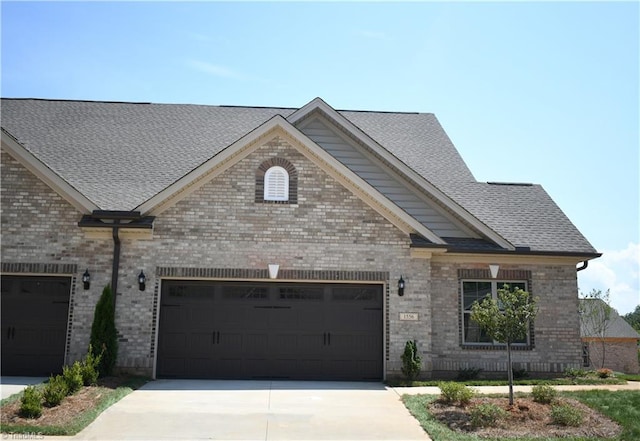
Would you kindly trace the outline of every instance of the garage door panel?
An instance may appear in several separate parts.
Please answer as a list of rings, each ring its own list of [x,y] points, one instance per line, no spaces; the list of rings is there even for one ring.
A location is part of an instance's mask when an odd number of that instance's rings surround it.
[[[189,348],[190,352],[201,353],[207,353],[211,352],[211,348],[215,343],[215,336],[213,332],[195,332],[190,334],[188,340]]]
[[[211,359],[207,358],[190,358],[188,365],[188,376],[194,378],[207,378],[211,375],[213,364]]]
[[[211,375],[209,375],[209,378],[235,379],[236,378],[246,378],[244,366],[244,363],[242,359],[220,359],[215,361],[216,362]]]
[[[164,357],[158,364],[158,372],[162,372],[162,376],[167,377],[177,378],[185,376],[187,371],[186,366],[186,359],[182,357]]]
[[[164,281],[162,295],[168,292],[179,292],[182,297],[167,298],[189,308],[199,308],[186,316],[178,314],[160,314],[159,341],[177,340],[169,344],[159,344],[157,375],[164,376],[163,360],[168,357],[183,358],[185,362],[182,376],[216,378],[280,378],[303,379],[382,379],[383,350],[382,329],[382,285],[371,285],[234,282],[189,282],[198,285],[197,293],[190,298],[193,288],[180,288],[182,281]],[[192,342],[179,342],[170,332],[183,328],[183,337]]]
[[[183,332],[184,333],[171,332],[167,332],[163,334],[163,336],[160,345],[163,352],[170,354],[169,358],[185,356],[188,352],[188,334]]]
[[[2,375],[47,375],[61,372],[64,358],[67,330],[69,300],[72,280],[68,277],[48,276],[1,276],[2,292],[1,308],[2,312],[2,332],[0,336],[2,349]]]
[[[258,334],[248,334],[244,335],[243,342],[243,347],[238,351],[238,355],[244,353],[257,355],[265,358],[269,351],[268,338],[267,334],[261,333]]]

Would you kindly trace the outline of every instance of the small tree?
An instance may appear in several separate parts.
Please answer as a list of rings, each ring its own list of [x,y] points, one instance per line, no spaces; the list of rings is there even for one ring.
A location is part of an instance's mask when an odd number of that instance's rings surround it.
[[[497,290],[497,301],[489,295],[480,302],[476,301],[472,306],[471,319],[476,322],[495,341],[506,344],[508,362],[509,404],[513,406],[513,369],[511,355],[511,344],[526,337],[529,324],[534,320],[537,313],[536,299],[530,297],[529,293],[517,287],[511,290],[507,284]]]
[[[90,349],[94,357],[101,357],[97,368],[101,376],[111,375],[116,362],[118,348],[117,341],[117,333],[115,325],[115,313],[114,308],[113,295],[109,284],[104,289],[95,309],[90,339]]]
[[[604,368],[606,360],[606,337],[607,331],[610,327],[613,308],[610,305],[610,293],[608,289],[604,294],[601,290],[594,289],[588,294],[583,296],[579,308],[581,324],[584,336],[594,339],[598,345],[601,351],[589,351],[589,356],[591,364],[600,368]],[[594,360],[598,356],[599,364]]]
[[[417,349],[417,345],[415,341],[406,341],[404,352],[401,357],[403,365],[402,366],[402,371],[406,378],[410,381],[414,380],[419,374],[421,369],[421,365],[422,361]]]

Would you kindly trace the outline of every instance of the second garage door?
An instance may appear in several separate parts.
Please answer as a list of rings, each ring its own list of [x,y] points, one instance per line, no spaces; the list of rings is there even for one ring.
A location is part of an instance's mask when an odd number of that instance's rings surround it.
[[[71,281],[69,277],[7,276],[1,276],[1,321],[2,327],[1,374],[9,376],[48,376],[53,373],[61,373],[64,360]]]
[[[181,378],[272,378],[295,379],[369,380],[382,380],[382,299],[383,285],[268,283],[250,283],[183,281],[168,280],[162,283],[158,345],[157,376]]]

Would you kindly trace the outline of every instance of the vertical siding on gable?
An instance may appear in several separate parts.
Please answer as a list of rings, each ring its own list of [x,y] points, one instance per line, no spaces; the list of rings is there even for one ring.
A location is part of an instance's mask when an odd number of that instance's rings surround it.
[[[453,222],[447,218],[377,164],[333,131],[322,121],[316,119],[299,128],[303,133],[384,195],[401,208],[440,237],[470,237],[470,235],[462,230]]]

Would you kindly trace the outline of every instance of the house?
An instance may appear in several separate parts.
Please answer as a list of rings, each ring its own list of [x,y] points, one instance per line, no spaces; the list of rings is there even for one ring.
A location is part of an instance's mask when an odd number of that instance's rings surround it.
[[[514,361],[529,373],[551,374],[582,365],[576,272],[599,255],[539,184],[477,182],[433,114],[336,110],[319,98],[297,109],[29,99],[2,99],[2,374],[46,374],[83,356],[87,349],[95,304],[107,283],[116,291],[116,323],[119,341],[118,368],[159,377],[190,378],[264,378],[378,380],[401,375],[401,355],[407,340],[416,340],[423,362],[422,377],[445,377],[472,366],[492,373],[505,370],[505,347],[487,337],[469,317],[471,302],[495,293],[505,283],[523,288],[539,298],[540,311],[525,340],[518,343]]]
[[[595,369],[602,368],[608,368],[614,371],[632,374],[640,373],[638,358],[640,335],[635,329],[620,316],[616,310],[599,298],[582,298],[579,305],[581,324],[581,337],[583,345],[583,367]]]

